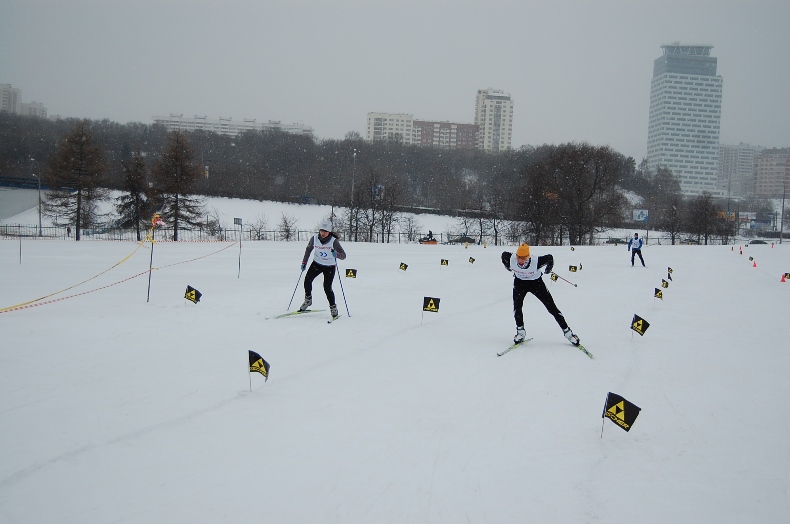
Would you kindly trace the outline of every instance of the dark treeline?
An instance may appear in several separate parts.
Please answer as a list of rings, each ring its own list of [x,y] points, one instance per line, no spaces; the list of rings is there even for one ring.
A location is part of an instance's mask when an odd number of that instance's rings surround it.
[[[382,142],[368,143],[353,131],[342,140],[320,140],[278,132],[250,132],[234,137],[199,131],[179,133],[177,140],[184,140],[189,159],[173,159],[173,136],[161,126],[138,123],[120,124],[105,120],[88,122],[92,143],[102,151],[102,186],[130,193],[119,211],[127,228],[142,218],[130,216],[131,202],[155,182],[162,186],[167,178],[189,175],[189,192],[201,195],[331,205],[348,209],[342,218],[355,239],[384,238],[393,231],[398,211],[423,210],[459,217],[459,234],[495,241],[521,239],[538,244],[591,242],[595,234],[612,227],[632,227],[630,211],[633,206],[624,199],[622,188],[644,197],[643,207],[650,209],[652,227],[671,232],[673,242],[680,233],[693,234],[705,242],[710,234],[725,235],[726,224],[715,224],[722,207],[707,196],[702,201],[682,199],[677,181],[669,170],[650,174],[641,165],[608,147],[574,143],[525,148],[494,154],[476,150],[444,150]],[[0,178],[10,182],[32,181],[31,172],[42,172],[62,151],[64,143],[81,121],[74,119],[52,120],[0,113]],[[169,208],[192,204],[180,190],[160,188],[159,208],[164,204],[161,195],[176,195]],[[705,209],[700,219],[698,209]]]

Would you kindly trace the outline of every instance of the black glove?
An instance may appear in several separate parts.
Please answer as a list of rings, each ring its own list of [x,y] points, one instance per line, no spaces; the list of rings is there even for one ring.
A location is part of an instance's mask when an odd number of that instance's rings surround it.
[[[550,263],[545,266],[545,268],[544,273],[547,274],[551,273],[553,268],[553,263]]]
[[[510,265],[510,261],[512,256],[512,253],[507,252],[503,252],[501,256],[501,260],[506,269],[510,270],[511,271]]]

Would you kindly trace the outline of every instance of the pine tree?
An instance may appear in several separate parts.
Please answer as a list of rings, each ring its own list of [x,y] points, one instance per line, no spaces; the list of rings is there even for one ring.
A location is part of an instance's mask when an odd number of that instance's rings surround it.
[[[159,158],[153,169],[154,187],[156,195],[156,206],[160,215],[166,223],[173,225],[173,240],[178,241],[179,228],[185,225],[198,226],[203,215],[204,200],[191,194],[200,176],[200,167],[193,161],[194,155],[191,147],[184,132],[177,130],[170,133],[167,146]]]
[[[82,228],[96,226],[98,217],[98,202],[106,199],[109,192],[103,187],[106,168],[101,147],[94,144],[88,121],[84,120],[78,122],[71,134],[63,139],[56,153],[50,157],[47,171],[45,175],[46,184],[51,188],[47,193],[45,212],[56,219],[56,223],[63,225],[74,225],[76,241],[80,241]]]
[[[136,228],[137,241],[142,241],[141,223],[148,223],[153,213],[151,202],[148,196],[147,166],[144,158],[139,148],[123,163],[124,176],[123,185],[125,193],[116,198],[115,208],[119,216],[118,227],[125,228]]]

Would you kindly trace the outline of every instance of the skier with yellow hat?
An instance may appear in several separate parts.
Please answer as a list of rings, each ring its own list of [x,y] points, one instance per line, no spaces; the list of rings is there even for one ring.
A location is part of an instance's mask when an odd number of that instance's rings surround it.
[[[540,270],[545,267],[545,275],[552,271],[554,263],[553,256],[549,254],[536,257],[531,255],[530,246],[523,243],[513,253],[506,251],[502,253],[501,258],[503,265],[510,271],[514,273],[513,290],[513,300],[514,316],[517,328],[517,332],[514,338],[514,343],[519,343],[525,341],[525,332],[522,308],[525,297],[529,292],[533,293],[557,322],[566,338],[576,347],[580,344],[579,337],[575,335],[568,325],[564,317],[556,305],[550,292],[541,278],[544,272]]]

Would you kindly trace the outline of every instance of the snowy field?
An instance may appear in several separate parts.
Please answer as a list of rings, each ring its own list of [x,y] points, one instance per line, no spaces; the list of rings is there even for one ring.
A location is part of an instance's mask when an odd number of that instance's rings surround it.
[[[299,282],[291,309],[298,308],[302,294],[299,266],[305,242],[155,243],[105,242],[1,240],[0,249],[0,523],[120,523],[182,522],[371,523],[385,522],[560,523],[790,523],[790,347],[787,342],[790,284],[779,281],[790,268],[789,245],[715,246],[652,246],[643,250],[648,268],[632,267],[625,246],[532,248],[535,255],[553,253],[556,273],[577,285],[545,279],[560,309],[595,358],[591,360],[568,343],[551,317],[532,295],[525,300],[526,333],[535,340],[499,358],[514,336],[510,275],[499,262],[502,247],[343,243],[349,258],[339,263],[343,279],[333,283],[342,317],[330,325],[319,276],[313,290],[315,314],[279,319]],[[601,417],[607,392],[618,393],[642,409],[629,433]],[[269,379],[248,372],[248,349],[260,353],[271,365]],[[644,337],[629,329],[634,313],[651,323]],[[423,297],[441,298],[439,313],[422,312]],[[203,293],[197,305],[183,299],[187,284]],[[673,271],[662,301],[653,297],[670,267]]]

